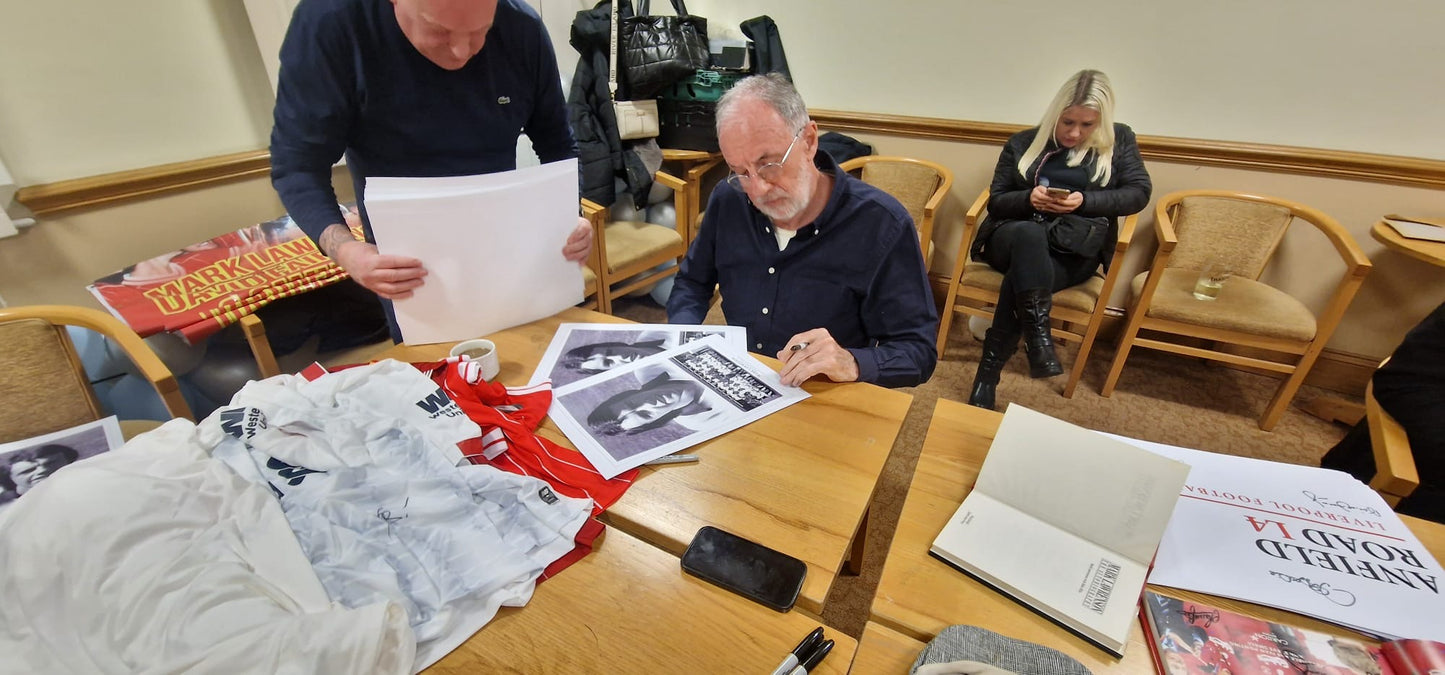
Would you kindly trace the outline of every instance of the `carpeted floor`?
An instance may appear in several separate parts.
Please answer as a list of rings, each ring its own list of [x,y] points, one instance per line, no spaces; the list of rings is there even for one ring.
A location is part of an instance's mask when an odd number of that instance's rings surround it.
[[[1113,344],[1098,344],[1091,357],[1082,381],[1072,400],[1061,397],[1065,377],[1042,380],[1029,379],[1022,353],[1009,362],[998,389],[998,404],[1017,403],[1085,427],[1158,442],[1223,453],[1315,466],[1322,455],[1344,435],[1346,428],[1310,416],[1297,406],[1326,392],[1304,386],[1273,432],[1260,431],[1256,421],[1278,385],[1276,380],[1195,359],[1141,349],[1132,351],[1112,398],[1102,398],[1097,392],[1114,353]],[[950,337],[947,353],[928,383],[906,390],[915,397],[876,488],[870,514],[867,550],[862,575],[839,577],[827,598],[823,619],[831,626],[860,637],[937,398],[966,401],[981,346],[968,334],[965,321],[957,321]],[[664,310],[646,297],[620,301],[613,307],[615,315],[639,322],[666,322]],[[1072,367],[1075,346],[1061,347],[1059,355],[1066,368]]]

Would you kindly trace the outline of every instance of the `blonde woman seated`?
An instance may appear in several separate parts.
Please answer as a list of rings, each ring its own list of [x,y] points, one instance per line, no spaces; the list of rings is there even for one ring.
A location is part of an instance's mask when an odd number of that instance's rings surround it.
[[[1000,156],[991,185],[987,216],[971,247],[971,258],[987,263],[1004,275],[992,326],[986,331],[983,349],[968,403],[992,410],[1001,370],[1016,350],[1022,334],[1032,378],[1052,377],[1064,372],[1055,354],[1049,326],[1053,293],[1088,280],[1107,259],[1117,239],[1117,218],[1143,210],[1153,189],[1131,128],[1113,121],[1113,94],[1107,77],[1097,70],[1081,70],[1065,83],[1047,109],[1039,126],[1012,135]]]

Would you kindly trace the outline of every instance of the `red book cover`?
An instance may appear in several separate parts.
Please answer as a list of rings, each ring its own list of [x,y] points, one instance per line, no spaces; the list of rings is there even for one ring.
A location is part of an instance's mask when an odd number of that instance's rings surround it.
[[[1382,645],[1382,651],[1397,675],[1445,675],[1445,644],[1428,640],[1403,639],[1388,642]]]
[[[87,288],[112,313],[143,337],[162,332],[176,332],[191,343],[208,336],[272,301],[343,280],[348,275],[325,256],[288,216],[277,220],[257,224],[145,260],[97,280]]]
[[[1378,643],[1364,638],[1354,638],[1320,632],[1240,614],[1201,603],[1182,600],[1148,591],[1145,595],[1143,624],[1158,671],[1163,675],[1401,675],[1391,665]]]

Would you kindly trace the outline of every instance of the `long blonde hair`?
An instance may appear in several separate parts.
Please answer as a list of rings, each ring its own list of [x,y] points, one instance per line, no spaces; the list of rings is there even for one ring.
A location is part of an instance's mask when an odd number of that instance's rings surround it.
[[[1079,166],[1094,152],[1094,169],[1092,179],[1105,186],[1109,183],[1112,172],[1112,156],[1115,139],[1113,124],[1113,93],[1108,77],[1098,70],[1084,69],[1075,74],[1064,83],[1046,110],[1033,141],[1020,158],[1017,167],[1021,175],[1028,176],[1029,169],[1052,139],[1060,116],[1065,109],[1076,106],[1092,109],[1099,113],[1099,122],[1091,135],[1068,152],[1067,166]]]

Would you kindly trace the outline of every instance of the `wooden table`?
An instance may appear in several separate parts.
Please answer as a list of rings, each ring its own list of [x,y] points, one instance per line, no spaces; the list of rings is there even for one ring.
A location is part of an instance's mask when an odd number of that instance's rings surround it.
[[[858,675],[907,673],[926,644],[877,623],[867,622],[849,673]]]
[[[539,586],[526,607],[501,609],[493,621],[425,672],[434,674],[515,673],[691,673],[718,672],[769,673],[802,638],[819,625],[815,619],[797,612],[779,613],[683,573],[676,558],[620,531],[610,529],[597,543],[593,553]],[[839,630],[824,629],[836,645],[814,673],[845,673],[858,643]]]
[[[1437,242],[1407,238],[1401,235],[1390,226],[1382,220],[1376,223],[1371,230],[1372,237],[1389,248],[1403,254],[1434,265],[1445,267],[1445,242]]]
[[[808,564],[808,572],[797,607],[819,615],[825,598],[847,555],[855,570],[862,553],[866,512],[879,476],[911,402],[911,395],[861,383],[841,384],[813,381],[804,386],[813,397],[689,450],[702,458],[699,463],[643,468],[635,484],[602,517],[606,523],[680,556],[700,526],[713,525],[796,557]],[[511,386],[526,383],[560,323],[626,323],[617,317],[574,308],[552,317],[489,336],[497,345],[501,364],[500,381]],[[378,357],[412,361],[438,360],[446,355],[450,344],[396,347]],[[563,445],[572,445],[549,419],[538,433]],[[759,357],[776,370],[778,361]]]
[[[871,609],[871,620],[916,639],[926,641],[951,624],[974,624],[1011,637],[1053,647],[1077,659],[1093,672],[1112,671],[1149,675],[1154,673],[1152,657],[1137,619],[1121,661],[1012,600],[928,555],[931,543],[971,489],[1003,415],[943,399],[938,401]],[[1346,635],[1348,630],[1312,618],[1247,603],[1173,589],[1159,589],[1176,596],[1324,632]],[[1437,559],[1445,554],[1445,526],[1405,516],[1400,517]]]

